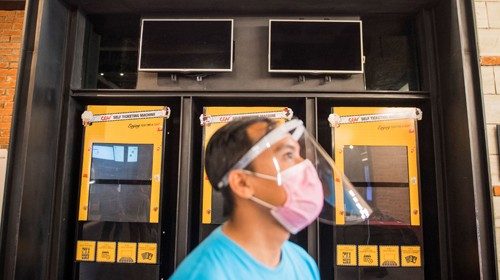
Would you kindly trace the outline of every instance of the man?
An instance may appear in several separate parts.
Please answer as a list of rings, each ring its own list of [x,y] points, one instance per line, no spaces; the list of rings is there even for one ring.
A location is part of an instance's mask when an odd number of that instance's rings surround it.
[[[215,133],[207,145],[205,163],[208,178],[216,190],[221,191],[224,199],[223,211],[229,220],[212,232],[183,262],[170,279],[319,279],[318,267],[313,259],[299,246],[289,241],[290,233],[294,234],[315,220],[321,210],[323,203],[323,195],[321,183],[315,170],[310,161],[303,159],[300,155],[300,146],[289,130],[295,130],[301,122],[297,120],[291,121],[281,126],[268,118],[248,118],[230,122]]]

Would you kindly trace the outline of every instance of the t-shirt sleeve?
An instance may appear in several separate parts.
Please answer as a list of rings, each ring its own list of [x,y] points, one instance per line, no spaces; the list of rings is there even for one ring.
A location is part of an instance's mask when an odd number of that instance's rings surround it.
[[[307,255],[306,263],[310,270],[312,275],[313,275],[313,279],[318,280],[320,280],[320,276],[318,266],[314,259],[311,256]]]

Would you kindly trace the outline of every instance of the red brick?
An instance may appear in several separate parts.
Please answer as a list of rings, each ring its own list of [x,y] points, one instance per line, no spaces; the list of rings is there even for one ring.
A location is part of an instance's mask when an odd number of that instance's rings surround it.
[[[0,88],[4,88],[6,89],[11,88],[15,88],[16,84],[16,82],[14,81],[11,81],[7,82],[0,82]]]
[[[17,75],[17,69],[0,69],[0,76],[5,75]]]
[[[500,65],[500,56],[482,56],[480,60],[481,60],[481,65],[486,66],[495,66]]]
[[[13,55],[0,55],[0,62],[18,62],[19,60],[19,56]]]
[[[9,49],[20,49],[21,44],[19,43],[7,42],[4,42],[0,43],[0,48]]]
[[[15,11],[0,10],[0,16],[11,16],[16,14]]]
[[[0,55],[12,55],[13,53],[13,49],[8,48],[4,49],[0,48]]]
[[[14,30],[22,31],[24,26],[24,22],[14,22],[12,26],[10,27]]]
[[[9,95],[13,95],[11,96],[15,95],[15,89],[5,89],[5,94]]]
[[[4,109],[0,109],[0,115],[7,116],[11,116],[13,112],[13,108],[2,108]]]
[[[18,67],[18,62],[9,62],[8,64],[8,68],[10,68],[17,69]],[[1,69],[2,67],[0,65],[0,67]],[[0,64],[1,65],[1,62]]]
[[[13,35],[11,36],[10,37],[10,42],[15,43],[20,43],[21,41],[21,35]]]
[[[17,30],[5,29],[1,30],[0,29],[0,34],[5,35],[18,35],[21,33]]]
[[[13,29],[14,23],[10,23],[0,22],[0,29]]]

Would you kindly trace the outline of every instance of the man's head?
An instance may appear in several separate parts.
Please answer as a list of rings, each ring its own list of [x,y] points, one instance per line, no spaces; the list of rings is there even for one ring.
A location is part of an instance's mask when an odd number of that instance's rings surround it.
[[[296,233],[308,225],[318,217],[323,205],[323,185],[319,177],[315,165],[310,161],[318,159],[313,151],[320,146],[314,139],[305,133],[305,128],[300,120],[292,120],[280,126],[275,128],[275,123],[267,119],[247,119],[230,123],[214,134],[208,144],[206,158],[206,168],[208,177],[213,186],[222,191],[224,198],[224,215],[230,214],[230,221],[237,221],[244,224],[262,225],[265,220],[268,226],[273,224],[278,226],[285,232]],[[301,146],[310,148],[308,154],[312,158],[304,159],[305,153],[301,152]],[[326,164],[322,168],[332,169],[327,160],[323,159]]]
[[[208,178],[213,187],[217,189],[217,185],[226,174],[243,156],[257,142],[264,136],[276,127],[276,122],[267,118],[246,118],[233,121],[218,130],[211,138],[207,146],[205,157],[205,166]],[[223,215],[232,215],[235,205],[235,194],[230,182],[226,185],[221,187],[220,190],[224,198]],[[251,164],[245,168],[253,171],[253,166]],[[245,174],[240,175],[245,177]]]

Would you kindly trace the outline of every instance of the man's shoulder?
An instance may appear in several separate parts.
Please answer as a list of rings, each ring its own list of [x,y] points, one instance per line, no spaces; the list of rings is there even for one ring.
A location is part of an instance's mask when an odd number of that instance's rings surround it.
[[[303,268],[302,272],[307,271],[310,273],[307,278],[310,279],[319,279],[319,272],[318,267],[315,261],[307,252],[307,251],[298,245],[290,241],[285,241],[284,248],[285,254],[287,254],[289,259],[293,264],[293,266]]]
[[[284,247],[286,251],[287,249],[287,253],[295,255],[303,259],[305,259],[308,261],[312,261],[314,262],[313,258],[309,255],[305,249],[291,241],[287,241],[284,243]]]
[[[224,257],[224,239],[219,237],[217,233],[215,232],[209,236],[194,249],[181,263],[175,272],[171,279],[214,279],[218,278],[217,275],[221,273],[223,269],[222,264]]]

